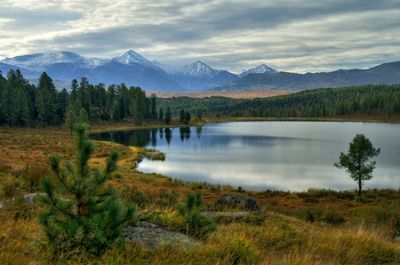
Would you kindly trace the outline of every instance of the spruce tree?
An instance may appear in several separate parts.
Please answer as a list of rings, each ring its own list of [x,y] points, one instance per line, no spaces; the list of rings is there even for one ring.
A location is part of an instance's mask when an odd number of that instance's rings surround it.
[[[50,158],[51,169],[54,173],[54,178],[45,177],[43,184],[45,193],[42,197],[42,203],[46,206],[46,210],[41,216],[40,220],[44,227],[50,244],[56,252],[60,253],[88,252],[94,255],[99,255],[107,248],[118,243],[122,243],[121,236],[122,225],[133,217],[135,209],[131,207],[125,208],[117,197],[115,190],[105,184],[107,180],[111,178],[111,173],[115,170],[118,156],[117,152],[111,152],[106,161],[105,170],[91,169],[88,162],[96,148],[93,143],[88,137],[86,124],[80,124],[75,127],[77,151],[75,163],[66,163],[62,166],[58,157],[54,156]]]
[[[182,108],[180,111],[179,119],[179,123],[185,123],[185,112]]]
[[[159,115],[158,119],[161,120],[165,119],[164,118],[164,113],[163,108],[160,108],[159,111]]]
[[[169,106],[168,106],[165,114],[165,118],[164,120],[167,125],[169,125],[171,122],[171,111]]]
[[[82,123],[89,124],[89,117],[88,113],[85,108],[82,107],[79,112],[78,121],[76,122]]]
[[[39,81],[38,90],[38,94],[36,100],[36,105],[38,116],[38,120],[43,124],[54,124],[60,121],[58,116],[57,118],[57,90],[56,90],[52,80],[44,71],[40,77]]]
[[[156,95],[154,94],[152,94],[150,99],[151,101],[151,119],[157,119],[157,115],[156,100]]]
[[[69,104],[65,113],[65,117],[64,126],[70,129],[71,135],[72,135],[73,130],[74,126],[78,121],[77,105],[77,101],[73,103]]]

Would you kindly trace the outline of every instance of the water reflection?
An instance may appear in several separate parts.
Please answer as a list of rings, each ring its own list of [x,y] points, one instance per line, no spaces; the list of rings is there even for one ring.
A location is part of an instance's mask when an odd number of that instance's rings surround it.
[[[400,156],[400,126],[395,124],[315,122],[237,122],[231,123],[209,124],[205,126],[193,127],[155,129],[105,133],[93,135],[95,139],[108,140],[130,145],[156,148],[166,153],[166,162],[145,160],[139,164],[138,169],[145,172],[155,172],[182,179],[235,185],[255,190],[271,189],[292,190],[304,190],[311,188],[353,189],[355,185],[345,172],[337,169],[332,164],[337,161],[340,152],[347,150],[348,144],[356,133],[363,133],[372,140],[375,146],[382,148],[382,153],[378,158],[375,176],[371,181],[366,182],[366,188],[399,188]]]

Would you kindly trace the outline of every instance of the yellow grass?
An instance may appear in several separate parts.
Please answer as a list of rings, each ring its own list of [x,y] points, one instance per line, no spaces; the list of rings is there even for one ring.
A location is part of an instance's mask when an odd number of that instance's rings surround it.
[[[353,192],[343,193],[313,190],[306,193],[266,192],[259,193],[244,191],[240,194],[255,197],[263,208],[266,215],[265,221],[260,225],[242,223],[220,224],[216,232],[193,249],[184,249],[178,246],[151,250],[128,244],[122,249],[111,249],[99,258],[80,256],[68,261],[71,264],[95,264],[99,262],[106,264],[336,264],[400,264],[400,245],[392,240],[400,211],[400,191],[366,191],[366,203],[360,203],[351,198]],[[209,185],[174,182],[170,178],[156,174],[144,174],[133,169],[133,162],[142,150],[134,147],[128,147],[113,143],[96,141],[97,149],[94,157],[90,162],[93,167],[103,167],[107,154],[112,150],[117,150],[121,155],[118,169],[110,183],[119,191],[134,187],[150,200],[149,209],[166,213],[161,218],[166,223],[174,223],[177,215],[174,209],[166,209],[158,205],[155,198],[159,198],[161,191],[176,191],[180,200],[188,193],[194,190],[203,192],[206,204],[212,206],[222,194],[234,191]],[[12,176],[22,182],[24,175],[20,173],[27,165],[46,164],[49,156],[57,154],[63,159],[73,159],[74,155],[73,141],[68,131],[56,128],[36,129],[18,129],[0,128],[0,181]],[[0,210],[1,227],[0,232],[0,264],[56,264],[57,260],[52,259],[43,229],[38,223],[38,216],[41,210],[37,204],[33,209],[15,202],[5,209]],[[332,225],[319,221],[312,223],[305,221],[300,213],[307,209],[332,210],[345,217],[345,224]],[[103,126],[112,129],[111,125]]]

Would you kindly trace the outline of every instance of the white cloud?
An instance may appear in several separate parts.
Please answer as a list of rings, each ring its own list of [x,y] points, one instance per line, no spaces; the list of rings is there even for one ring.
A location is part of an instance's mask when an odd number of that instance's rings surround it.
[[[0,57],[7,57],[34,52],[42,52],[52,50],[70,50],[90,56],[111,57],[127,49],[134,49],[151,59],[155,59],[168,63],[186,63],[199,59],[219,68],[226,68],[237,72],[261,63],[266,63],[281,70],[302,72],[331,70],[336,68],[365,67],[388,61],[399,60],[400,46],[400,0],[377,1],[363,0],[351,0],[313,1],[309,0],[283,1],[157,1],[137,0],[133,1],[55,0],[50,1],[24,0],[7,0],[0,2]]]

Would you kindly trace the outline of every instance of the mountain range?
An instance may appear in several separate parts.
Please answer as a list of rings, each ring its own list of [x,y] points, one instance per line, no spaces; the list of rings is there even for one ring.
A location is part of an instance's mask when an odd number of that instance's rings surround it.
[[[372,84],[387,84],[400,83],[400,62],[385,63],[368,69],[339,70],[331,72],[309,73],[303,74],[278,71],[264,64],[244,71],[238,75],[225,70],[214,69],[200,60],[187,65],[175,66],[164,64],[157,61],[151,61],[131,49],[118,56],[110,59],[88,58],[73,52],[65,51],[33,54],[4,59],[0,61],[0,71],[5,74],[11,69],[20,69],[24,76],[35,83],[41,72],[46,71],[55,81],[57,88],[68,88],[71,80],[85,76],[93,83],[101,83],[110,84],[123,82],[128,85],[139,86],[147,90],[170,91],[232,90],[265,89],[305,89]]]

